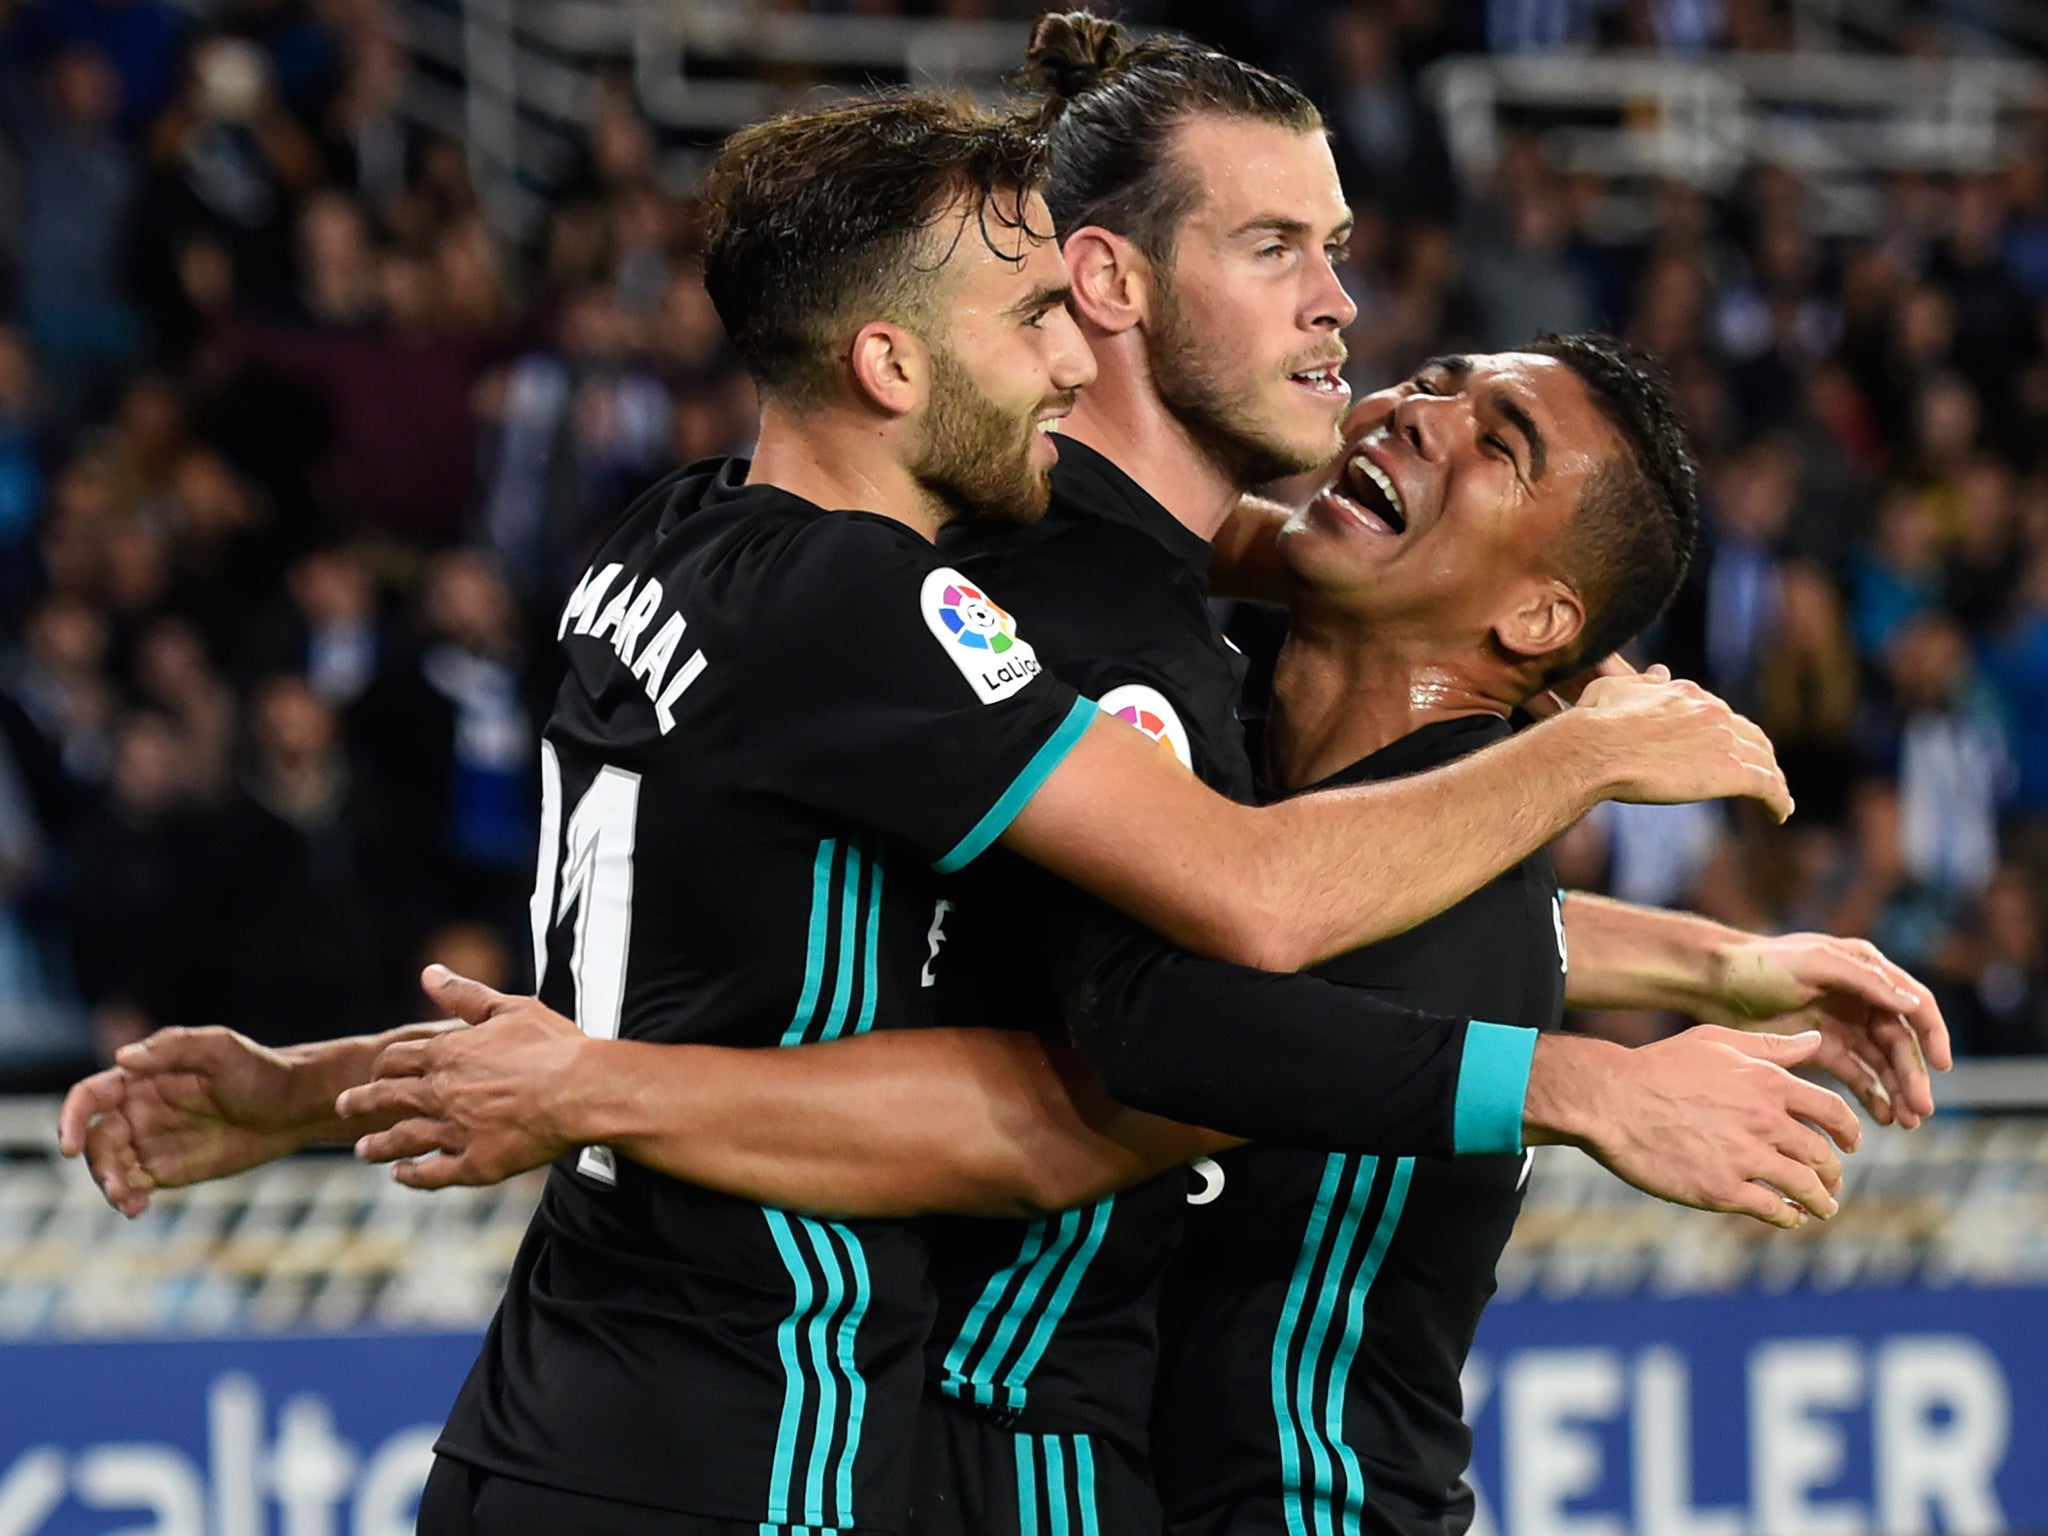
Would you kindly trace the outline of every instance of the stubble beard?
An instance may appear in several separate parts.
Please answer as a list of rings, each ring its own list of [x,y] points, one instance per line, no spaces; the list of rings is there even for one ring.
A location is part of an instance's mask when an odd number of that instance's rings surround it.
[[[994,403],[949,351],[935,349],[924,450],[910,469],[918,483],[958,519],[980,518],[1020,524],[1034,523],[1045,514],[1050,496],[1049,475],[1032,461],[1036,422],[1021,423]]]
[[[1259,382],[1251,377],[1226,378],[1217,346],[1200,338],[1168,284],[1159,288],[1159,324],[1147,333],[1148,360],[1158,397],[1213,466],[1239,491],[1250,491],[1274,481],[1321,468],[1335,456],[1342,444],[1334,427],[1326,450],[1308,451],[1255,430],[1259,399]]]

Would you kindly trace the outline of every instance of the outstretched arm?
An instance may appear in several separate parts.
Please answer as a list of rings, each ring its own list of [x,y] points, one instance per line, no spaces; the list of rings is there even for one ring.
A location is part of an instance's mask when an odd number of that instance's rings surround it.
[[[460,1026],[459,1019],[414,1024],[379,1033],[272,1050],[225,1028],[165,1029],[120,1050],[114,1066],[86,1078],[69,1090],[60,1112],[59,1144],[66,1157],[82,1154],[109,1202],[132,1218],[146,1208],[153,1189],[188,1185],[230,1175],[321,1142],[348,1142],[384,1123],[338,1116],[334,1100],[344,1089],[369,1080],[379,1052],[398,1042],[428,1038]]]
[[[603,1144],[657,1172],[764,1204],[835,1217],[901,1217],[939,1212],[994,1216],[1036,1215],[1081,1204],[1233,1143],[1208,1132],[1143,1115],[1114,1104],[1071,1052],[1050,1051],[1030,1033],[974,1029],[887,1031],[790,1049],[750,1049],[592,1040],[533,998],[508,996],[444,972],[427,980],[436,1001],[475,1021],[477,1029],[391,1047],[378,1062],[377,1079],[342,1096],[348,1114],[401,1122],[358,1143],[370,1161],[402,1159],[395,1176],[419,1189],[494,1182],[589,1144]]]
[[[1854,1091],[1878,1122],[1912,1128],[1935,1109],[1928,1067],[1946,1071],[1953,1062],[1947,1028],[1931,992],[1867,941],[1814,934],[1755,936],[1694,915],[1657,910],[1574,891],[1564,902],[1569,967],[1567,1000],[1573,1007],[1647,1009],[1681,1013],[1715,1024],[1783,1033],[1809,1029],[1820,1031],[1823,1042],[1811,1061]]]
[[[1576,709],[1431,773],[1296,797],[1262,809],[1237,805],[1179,771],[1140,735],[1111,720],[1094,722],[1006,827],[1004,843],[1196,953],[1272,971],[1290,971],[1396,934],[1447,908],[1556,837],[1601,797],[1681,801],[1736,793],[1764,799],[1781,818],[1792,808],[1768,742],[1757,728],[1690,683],[1612,676],[1591,684]]]
[[[1402,1010],[1363,990],[1304,976],[1266,975],[1187,955],[1130,929],[1096,944],[1062,983],[1074,1039],[1116,1098],[1140,1108],[1263,1141],[1395,1155],[1501,1152],[1536,1143],[1577,1144],[1627,1182],[1667,1200],[1708,1209],[1741,1212],[1781,1227],[1833,1213],[1841,1176],[1836,1149],[1853,1150],[1861,1136],[1854,1114],[1839,1097],[1784,1070],[1815,1056],[1821,1035],[1752,1036],[1706,1025],[1636,1052],[1598,1041]]]

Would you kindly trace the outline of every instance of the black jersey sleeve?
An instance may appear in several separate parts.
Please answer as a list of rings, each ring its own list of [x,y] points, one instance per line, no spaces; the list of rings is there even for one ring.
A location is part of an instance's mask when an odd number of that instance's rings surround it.
[[[1388,1156],[1443,1156],[1521,1151],[1522,1112],[1537,1031],[1407,1009],[1366,989],[1303,974],[1274,974],[1192,956],[1107,908],[1082,899],[1062,919],[1069,930],[1055,948],[1055,988],[1074,1042],[1117,1100],[1135,1109],[1256,1140],[1321,1150]]]
[[[1096,712],[1091,703],[1043,669],[1017,622],[978,582],[960,575],[911,532],[865,514],[824,514],[792,540],[760,587],[764,595],[753,633],[750,737],[759,745],[758,787],[821,813],[902,840],[946,873],[962,868],[996,839],[1079,739]]]

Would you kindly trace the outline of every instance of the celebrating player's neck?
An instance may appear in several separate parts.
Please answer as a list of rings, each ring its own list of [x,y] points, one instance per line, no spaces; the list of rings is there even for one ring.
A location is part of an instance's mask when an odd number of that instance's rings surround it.
[[[747,482],[770,485],[827,509],[868,511],[903,523],[928,540],[935,540],[940,529],[955,516],[954,511],[921,487],[890,438],[856,413],[828,407],[800,412],[771,399],[763,401],[757,442]]]
[[[1506,715],[1537,690],[1529,665],[1505,656],[1489,637],[1452,637],[1410,624],[1379,622],[1324,602],[1299,585],[1293,591],[1289,632],[1276,668],[1272,714],[1266,734],[1267,774],[1276,788],[1293,789],[1323,781],[1431,722],[1475,714]]]
[[[1141,349],[1116,344],[1126,338],[1106,338],[1092,337],[1098,370],[1096,381],[1081,392],[1061,431],[1099,451],[1200,538],[1211,540],[1251,485],[1239,485],[1229,468],[1219,462],[1158,396]]]

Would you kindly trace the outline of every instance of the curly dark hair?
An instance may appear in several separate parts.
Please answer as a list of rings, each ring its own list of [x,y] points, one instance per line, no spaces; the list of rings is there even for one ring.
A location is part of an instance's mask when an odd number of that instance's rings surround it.
[[[1095,224],[1128,238],[1159,266],[1168,263],[1177,226],[1197,201],[1198,180],[1174,153],[1175,129],[1187,119],[1203,113],[1252,119],[1303,132],[1324,132],[1321,113],[1297,86],[1179,34],[1161,33],[1136,41],[1122,25],[1085,11],[1045,14],[1034,27],[1022,81],[1039,98],[1038,119],[1050,145],[1052,164],[1046,195],[1059,236]]]
[[[1697,470],[1663,370],[1647,353],[1613,337],[1595,333],[1543,334],[1523,350],[1560,360],[1583,382],[1592,400],[1623,441],[1625,454],[1598,468],[1582,491],[1576,513],[1561,534],[1554,552],[1561,576],[1572,584],[1586,606],[1587,622],[1568,660],[1553,669],[1553,678],[1586,667],[1612,654],[1657,620],[1681,587],[1698,538]]]
[[[829,389],[839,348],[851,332],[877,318],[913,326],[930,319],[937,275],[970,225],[989,240],[992,224],[1050,239],[1051,230],[1029,230],[1029,197],[1043,188],[1047,150],[1034,124],[937,93],[902,91],[781,115],[738,131],[724,143],[707,176],[704,281],[714,307],[761,392],[809,402]]]

